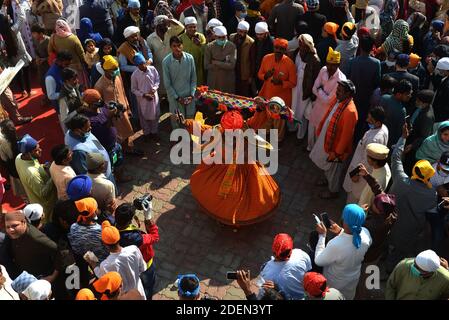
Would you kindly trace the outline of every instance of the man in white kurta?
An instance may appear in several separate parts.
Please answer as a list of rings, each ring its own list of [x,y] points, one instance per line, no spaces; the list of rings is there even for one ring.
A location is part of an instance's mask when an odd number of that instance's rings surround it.
[[[343,185],[344,190],[348,193],[347,203],[359,203],[360,198],[363,191],[367,185],[365,180],[358,176],[353,179],[348,174],[360,164],[363,164],[371,174],[373,172],[373,168],[369,166],[366,154],[366,148],[369,143],[378,143],[386,146],[388,142],[388,128],[383,123],[385,117],[385,113],[381,107],[376,107],[369,112],[367,120],[370,129],[366,131],[366,132],[358,144],[350,164],[346,173]]]
[[[134,61],[138,68],[138,69],[134,71],[131,77],[131,91],[136,96],[138,104],[138,110],[140,123],[143,130],[144,136],[148,137],[157,135],[158,131],[158,122],[160,114],[159,96],[157,91],[159,87],[160,81],[159,74],[155,67],[147,64],[143,55],[139,53],[135,56]]]

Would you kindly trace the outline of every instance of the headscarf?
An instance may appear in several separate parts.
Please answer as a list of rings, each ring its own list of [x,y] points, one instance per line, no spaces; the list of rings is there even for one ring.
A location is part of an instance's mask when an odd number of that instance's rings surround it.
[[[109,55],[105,55],[103,58],[103,62],[102,66],[105,71],[115,70],[119,67],[119,63],[117,61],[113,56]]]
[[[359,205],[355,204],[349,204],[344,207],[343,213],[343,220],[349,227],[352,233],[353,239],[353,244],[358,250],[361,245],[361,238],[360,234],[362,230],[362,227],[365,221],[365,213],[363,209]]]
[[[435,170],[432,166],[429,161],[425,160],[420,160],[418,161],[417,161],[412,170],[412,175],[411,179],[413,180],[417,180],[423,182],[428,188],[432,188],[432,185],[429,180],[435,174]]]
[[[100,33],[96,33],[94,32],[92,23],[90,19],[86,17],[80,20],[80,28],[78,33],[78,37],[82,44],[83,43],[88,39],[92,39],[98,44],[103,39]]]
[[[142,53],[138,52],[133,58],[133,61],[136,66],[140,65],[141,64],[145,64],[146,62],[145,58],[142,54]]]
[[[154,16],[164,15],[168,17],[169,19],[173,19],[173,15],[172,14],[169,6],[167,2],[162,0],[160,0],[157,4],[154,10]]]
[[[339,27],[339,25],[333,22],[326,22],[323,27],[324,31],[331,35],[334,39],[337,39],[337,31]]]
[[[326,63],[335,64],[339,64],[341,60],[341,56],[340,52],[333,50],[332,47],[329,47],[329,50],[326,59]]]
[[[96,300],[96,299],[93,293],[90,289],[86,288],[79,290],[75,298],[75,300]]]
[[[123,35],[125,39],[135,34],[140,32],[140,29],[138,27],[134,26],[129,26],[125,28],[123,32]]]
[[[34,282],[38,280],[35,276],[31,274],[26,271],[23,271],[13,282],[12,280],[11,286],[14,291],[18,293],[21,293],[27,288]]]
[[[105,244],[109,245],[113,245],[119,242],[120,240],[120,234],[117,228],[113,226],[112,227],[110,223],[108,220],[104,220],[102,224],[102,240]]]
[[[290,253],[288,257],[281,257],[284,259],[289,258],[293,249],[293,240],[290,235],[283,233],[281,233],[276,235],[273,241],[272,247],[272,251],[274,255],[276,258],[280,258],[280,255],[285,252],[289,250],[290,250]]]
[[[69,25],[66,21],[62,19],[58,19],[56,22],[55,26],[55,30],[56,34],[60,37],[65,38],[73,34]]]
[[[415,69],[419,64],[421,60],[421,57],[414,53],[411,53],[409,57],[410,57],[410,62],[408,68],[413,69]]]
[[[29,300],[48,300],[51,293],[51,283],[46,280],[37,280],[30,284],[23,292],[23,293],[28,299]]]
[[[98,45],[99,50],[98,52],[100,59],[104,57],[106,55],[103,50],[105,46],[109,45],[112,47],[112,51],[107,55],[117,56],[116,50],[117,50],[115,46],[109,38],[103,38],[99,44]]]
[[[300,41],[308,47],[310,52],[314,54],[318,53],[316,51],[316,49],[314,43],[313,38],[311,35],[307,34],[301,34],[298,38],[299,42]]]
[[[383,40],[391,31],[391,27],[399,11],[400,7],[398,0],[386,0],[384,4],[383,10],[381,12],[379,16],[380,21],[380,25],[382,30]]]
[[[75,201],[89,196],[92,188],[92,181],[90,177],[86,175],[78,175],[71,179],[68,184],[66,190],[66,192],[70,200]]]
[[[357,28],[355,24],[351,22],[345,22],[341,30],[341,34],[343,39],[351,39]]]
[[[399,19],[394,23],[393,28],[389,36],[388,36],[383,44],[383,46],[387,55],[394,49],[395,49],[401,52],[403,51],[403,46],[404,42],[409,41],[408,33],[409,29],[409,26],[407,22],[401,19]]]
[[[444,143],[441,139],[441,134],[444,129],[449,129],[449,121],[443,121],[439,126],[437,131],[432,135],[426,138],[421,145],[416,154],[416,159],[425,159],[432,163],[437,162],[440,158],[441,154],[446,151],[449,151],[449,143]]]
[[[78,219],[77,217],[77,222],[85,222],[90,218],[97,212],[98,206],[97,202],[94,198],[90,197],[88,197],[77,201],[75,201],[75,207],[76,207],[79,214]]]
[[[121,287],[122,283],[122,278],[118,272],[112,271],[105,274],[96,281],[93,284],[93,288],[94,287],[96,291],[103,294],[101,298],[101,300],[107,300],[109,299],[107,295],[109,294],[110,295],[115,293]]]
[[[36,148],[38,143],[34,138],[27,134],[25,134],[20,141],[17,142],[19,152],[22,153],[28,153],[32,151]]]
[[[316,272],[308,272],[304,275],[303,282],[304,289],[307,293],[307,294],[313,297],[325,297],[327,291],[328,293],[329,291],[329,287],[325,287],[324,291],[323,292],[322,288],[327,282],[326,278],[321,274]]]
[[[285,39],[280,38],[276,38],[273,42],[273,46],[277,46],[282,47],[286,49],[288,48],[288,41]]]

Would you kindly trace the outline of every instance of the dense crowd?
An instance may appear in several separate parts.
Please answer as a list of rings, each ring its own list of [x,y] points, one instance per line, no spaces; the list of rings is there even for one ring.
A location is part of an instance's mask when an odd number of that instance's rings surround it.
[[[24,209],[0,214],[0,299],[25,300],[152,299],[156,278],[153,245],[159,241],[159,232],[153,215],[151,197],[138,198],[132,203],[120,203],[117,199],[119,184],[133,180],[123,168],[124,158],[144,155],[133,143],[132,136],[142,129],[145,140],[158,142],[161,109],[171,112],[171,129],[192,125],[198,106],[198,86],[243,99],[259,97],[293,113],[291,118],[281,116],[265,105],[243,116],[207,109],[209,125],[221,124],[222,129],[238,129],[245,125],[254,129],[277,129],[280,142],[289,134],[298,140],[298,151],[307,154],[323,175],[316,184],[324,189],[318,196],[326,201],[340,197],[343,189],[348,199],[338,222],[322,214],[310,235],[308,252],[294,248],[292,236],[282,233],[274,236],[271,259],[262,266],[256,282],[260,288],[254,292],[249,272],[240,269],[234,275],[248,300],[295,300],[299,299],[346,300],[366,298],[365,271],[371,265],[379,266],[385,285],[385,299],[449,299],[449,275],[447,259],[449,192],[449,1],[445,0],[247,0],[183,0],[157,1],[86,0],[78,5],[60,0],[2,0],[0,6],[0,72],[22,61],[23,65],[0,97],[0,157],[1,163],[0,202],[7,187],[25,203]],[[33,117],[22,117],[16,97],[25,99],[37,94],[31,88],[35,83],[43,90],[42,107],[56,111],[65,143],[51,147],[51,163],[41,163],[42,150],[37,140],[28,134],[19,137],[15,127],[22,125],[24,133]],[[207,299],[200,292],[200,279],[193,273],[175,278],[180,300]],[[68,286],[73,268],[79,271],[79,286]],[[273,202],[265,205],[266,212],[277,206],[279,191],[273,191]],[[269,190],[272,177],[266,177],[261,190]],[[265,193],[255,202],[264,211]],[[144,216],[143,225],[135,215],[140,211]]]

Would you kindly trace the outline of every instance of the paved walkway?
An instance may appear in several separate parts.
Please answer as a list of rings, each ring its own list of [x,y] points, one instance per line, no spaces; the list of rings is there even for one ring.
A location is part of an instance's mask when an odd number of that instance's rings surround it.
[[[295,247],[307,250],[308,235],[314,228],[315,223],[312,214],[327,211],[333,220],[338,221],[345,202],[343,192],[340,199],[324,201],[318,198],[318,194],[322,189],[314,185],[320,173],[299,145],[294,135],[288,135],[280,148],[279,155],[280,163],[278,173],[274,176],[281,188],[282,200],[274,216],[265,222],[236,230],[231,227],[221,225],[201,212],[191,194],[189,180],[195,165],[173,165],[170,160],[169,126],[168,119],[162,124],[161,143],[143,142],[141,138],[136,138],[135,143],[146,151],[146,157],[139,159],[127,159],[128,174],[137,178],[132,182],[121,186],[124,201],[131,201],[136,197],[149,192],[154,196],[153,206],[160,232],[160,241],[155,247],[155,263],[158,279],[154,299],[177,299],[177,291],[173,285],[179,274],[196,273],[201,281],[201,292],[216,298],[234,300],[245,299],[243,292],[235,282],[226,281],[226,272],[241,268],[251,270],[251,278],[256,278],[263,263],[270,259],[272,240],[277,233],[288,233],[294,237]]]

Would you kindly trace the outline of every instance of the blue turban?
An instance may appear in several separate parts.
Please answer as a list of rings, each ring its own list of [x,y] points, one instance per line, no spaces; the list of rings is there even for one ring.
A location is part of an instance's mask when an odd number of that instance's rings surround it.
[[[30,274],[26,271],[23,271],[11,284],[11,286],[14,291],[18,293],[22,293],[23,291],[29,287],[29,285],[38,280],[36,277]]]
[[[27,153],[33,151],[36,147],[38,143],[35,139],[30,136],[30,135],[27,134],[23,136],[23,138],[16,144],[18,144],[18,148],[20,153]]]
[[[92,181],[90,177],[86,175],[78,175],[70,180],[70,182],[68,183],[66,192],[70,200],[75,201],[76,201],[89,196],[92,188]]]
[[[431,24],[434,30],[441,32],[439,33],[443,32],[444,24],[444,22],[440,20],[433,20]]]
[[[343,220],[350,228],[352,232],[353,238],[353,243],[356,248],[360,248],[361,244],[361,238],[360,234],[362,229],[362,225],[364,224],[365,220],[365,213],[363,209],[359,205],[353,204],[349,204],[344,207],[343,213]]]
[[[146,59],[145,58],[142,54],[143,53],[138,52],[133,58],[133,60],[134,64],[138,66],[138,65],[146,63]]]

